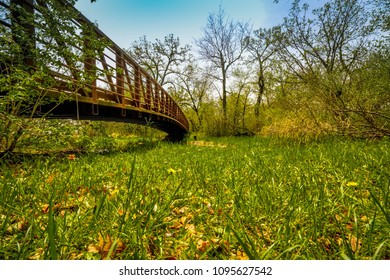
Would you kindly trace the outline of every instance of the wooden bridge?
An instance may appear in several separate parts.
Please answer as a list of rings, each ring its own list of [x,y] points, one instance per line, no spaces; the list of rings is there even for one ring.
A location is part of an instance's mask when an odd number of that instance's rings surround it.
[[[163,87],[159,84],[124,51],[71,5],[65,0],[0,0],[1,15],[0,20],[1,31],[7,31],[21,48],[24,62],[32,71],[36,71],[39,66],[34,54],[37,50],[41,53],[48,51],[46,55],[56,57],[55,62],[51,61],[49,67],[51,83],[43,82],[43,99],[47,100],[37,107],[34,116],[43,116],[47,118],[63,118],[129,122],[150,125],[168,133],[169,138],[173,140],[181,140],[189,130],[188,121],[179,106]],[[12,65],[12,61],[1,61],[1,75],[10,75],[12,68],[6,65]],[[54,17],[60,17],[55,5],[70,14],[71,18],[58,20]],[[49,28],[51,33],[55,35],[51,38],[42,38],[39,34],[43,28]],[[32,21],[22,19],[28,16]]]

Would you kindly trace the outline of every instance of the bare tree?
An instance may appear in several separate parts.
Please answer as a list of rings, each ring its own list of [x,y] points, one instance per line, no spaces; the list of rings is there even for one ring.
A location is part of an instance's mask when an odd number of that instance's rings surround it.
[[[186,60],[190,50],[190,45],[185,45],[184,47],[180,46],[180,42],[179,38],[175,38],[173,34],[170,34],[165,37],[163,41],[157,39],[153,42],[148,41],[146,36],[141,37],[138,41],[133,42],[132,46],[128,49],[128,53],[157,81],[162,85],[169,83],[168,78],[172,75],[178,73],[178,66]]]
[[[212,85],[212,81],[210,73],[210,69],[206,68],[202,68],[194,61],[190,60],[178,76],[174,83],[175,85],[175,93],[172,94],[175,98],[183,107],[187,107],[191,109],[195,114],[197,120],[190,120],[195,131],[202,127],[202,116],[201,111],[204,104],[208,100]]]
[[[300,98],[311,101],[314,106],[301,106],[312,115],[316,115],[315,110],[321,106],[326,110],[327,120],[335,124],[337,131],[350,134],[353,128],[352,134],[364,133],[355,127],[364,127],[365,132],[368,128],[373,131],[379,131],[383,135],[381,126],[371,120],[377,117],[370,113],[372,105],[369,97],[371,93],[362,91],[365,82],[360,72],[364,70],[365,62],[372,52],[374,43],[378,41],[381,22],[372,17],[373,1],[369,0],[331,0],[318,9],[309,10],[309,4],[301,4],[299,0],[295,0],[289,14],[282,26],[283,35],[279,39],[280,49],[279,54],[286,68],[301,82],[302,87],[298,94]],[[356,112],[364,112],[365,114],[363,118]],[[382,126],[387,123],[381,122]]]
[[[228,106],[232,109],[231,127],[233,130],[234,135],[251,135],[255,134],[246,126],[246,121],[248,108],[250,104],[250,97],[253,92],[253,85],[252,81],[251,72],[239,67],[235,67],[235,68],[232,72],[233,79],[232,83],[230,87],[229,98],[233,103],[233,106]]]
[[[254,31],[249,43],[248,50],[250,54],[250,61],[256,65],[257,71],[257,76],[256,83],[258,92],[257,93],[255,108],[255,116],[259,118],[260,110],[260,106],[265,93],[266,83],[265,73],[271,65],[270,61],[277,52],[279,50],[277,42],[278,37],[280,33],[280,26],[279,26],[268,29],[261,28]]]
[[[211,13],[208,17],[206,26],[203,28],[204,36],[198,40],[196,42],[200,56],[205,60],[209,61],[214,67],[220,70],[220,75],[218,78],[222,84],[222,93],[221,95],[223,116],[226,123],[227,117],[227,85],[228,73],[230,69],[242,56],[248,45],[251,29],[249,23],[242,22],[231,20],[225,16],[224,8],[220,7],[217,13]]]
[[[370,37],[373,33],[375,28],[370,22],[370,18],[367,10],[359,0],[333,0],[327,3],[321,8],[313,10],[311,16],[308,4],[300,5],[300,0],[295,0],[291,9],[289,17],[285,19],[283,26],[284,36],[284,40],[279,41],[282,50],[281,54],[286,63],[300,78],[305,79],[302,75],[311,76],[319,70],[323,73],[327,74],[338,71],[347,74],[355,68],[367,55]]]

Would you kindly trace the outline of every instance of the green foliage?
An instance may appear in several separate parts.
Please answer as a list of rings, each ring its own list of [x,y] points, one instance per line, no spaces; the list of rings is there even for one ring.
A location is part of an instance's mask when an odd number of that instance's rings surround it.
[[[96,56],[107,44],[103,41],[97,39],[97,34],[92,31],[94,27],[87,24],[76,26],[73,19],[77,18],[78,12],[71,7],[76,1],[68,1],[68,5],[64,5],[60,0],[38,1],[32,11],[29,5],[25,7],[13,3],[7,13],[11,23],[10,27],[2,25],[0,27],[0,63],[1,67],[0,84],[1,91],[0,100],[0,153],[12,153],[19,146],[40,139],[48,133],[47,128],[52,133],[55,128],[48,128],[46,123],[31,119],[37,116],[46,117],[40,113],[40,106],[49,105],[53,109],[62,102],[70,98],[81,89],[86,90],[93,79],[96,79],[96,74],[91,71],[84,71],[84,62],[87,58]],[[59,85],[64,87],[68,90],[60,96],[52,94],[52,89]],[[64,80],[60,75],[67,75],[72,79]],[[88,48],[81,48],[86,42],[88,40]],[[39,140],[35,143],[39,146]]]

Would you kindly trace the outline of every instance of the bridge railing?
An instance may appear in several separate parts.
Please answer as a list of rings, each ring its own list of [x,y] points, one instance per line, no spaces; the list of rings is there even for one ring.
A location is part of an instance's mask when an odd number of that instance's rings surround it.
[[[98,114],[99,105],[110,106],[123,109],[122,113],[126,115],[126,109],[133,109],[141,112],[145,112],[170,119],[188,131],[189,125],[184,113],[175,101],[160,84],[159,84],[122,49],[78,11],[63,0],[56,0],[64,7],[71,10],[74,16],[67,21],[68,26],[74,28],[70,38],[61,38],[61,36],[69,36],[69,34],[62,34],[58,26],[50,26],[50,19],[43,23],[34,22],[34,26],[26,28],[35,39],[34,46],[42,51],[48,48],[48,44],[55,44],[59,46],[66,44],[65,48],[68,56],[59,56],[58,60],[50,66],[52,75],[58,81],[50,90],[51,94],[66,95],[85,103],[90,103],[93,107],[93,114]],[[37,0],[0,0],[1,15],[0,22],[3,27],[12,29],[14,19],[12,19],[12,5],[18,6],[35,15],[42,15],[54,8],[50,6],[49,1]],[[40,40],[33,31],[40,28],[50,28],[57,35],[49,41],[46,37]],[[75,60],[69,58],[69,53],[80,58]],[[78,88],[82,79],[85,86]]]

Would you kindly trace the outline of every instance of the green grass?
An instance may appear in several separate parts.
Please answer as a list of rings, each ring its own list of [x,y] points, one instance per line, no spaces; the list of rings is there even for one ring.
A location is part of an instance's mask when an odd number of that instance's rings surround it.
[[[187,144],[145,143],[129,151],[106,154],[76,154],[74,160],[67,155],[38,155],[17,161],[0,163],[0,259],[237,259],[390,259],[390,142],[386,140],[376,142],[333,139],[302,144],[282,140],[243,137],[239,138],[212,138]]]

